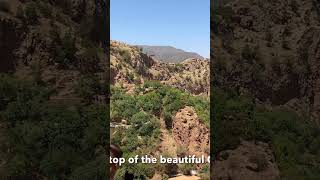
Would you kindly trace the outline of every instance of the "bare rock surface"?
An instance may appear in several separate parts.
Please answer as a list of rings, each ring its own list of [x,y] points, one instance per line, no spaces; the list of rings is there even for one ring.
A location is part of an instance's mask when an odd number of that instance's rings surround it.
[[[199,119],[193,107],[190,107],[186,106],[186,107],[180,110],[176,114],[174,117],[173,122],[173,126],[172,130],[173,136],[177,144],[181,146],[186,147],[188,150],[188,154],[191,155],[197,155],[195,156],[200,157],[203,155],[207,157],[210,153],[209,149],[210,139],[209,130]]]

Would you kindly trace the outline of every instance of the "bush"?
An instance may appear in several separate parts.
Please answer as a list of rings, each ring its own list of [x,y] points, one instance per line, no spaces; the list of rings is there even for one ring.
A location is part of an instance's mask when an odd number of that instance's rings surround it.
[[[191,170],[193,170],[194,166],[193,168],[193,164],[185,163],[187,164],[183,164],[179,165],[179,170],[185,175],[191,175]]]
[[[122,57],[125,62],[129,62],[131,58],[131,56],[130,49],[126,48],[123,48],[119,50],[119,53],[121,57]]]
[[[162,176],[162,180],[168,180],[170,178],[167,174],[163,174]]]
[[[165,123],[167,129],[171,129],[172,127],[173,119],[172,118],[172,114],[169,112],[165,110],[164,110],[163,114]]]
[[[91,101],[95,95],[99,94],[100,88],[100,86],[98,78],[94,75],[85,75],[81,76],[78,82],[76,89],[79,95],[83,98],[88,101]]]
[[[144,111],[152,113],[156,115],[160,115],[160,113],[162,106],[162,96],[157,93],[154,91],[149,93],[148,93],[144,95],[138,97],[138,101],[140,105],[143,109]]]
[[[135,129],[136,133],[137,133],[142,136],[147,136],[151,137],[156,129],[160,127],[159,126],[157,122],[156,124],[156,120],[149,114],[143,112],[139,112],[135,114],[134,114],[130,120],[130,124],[131,124],[133,129]]]

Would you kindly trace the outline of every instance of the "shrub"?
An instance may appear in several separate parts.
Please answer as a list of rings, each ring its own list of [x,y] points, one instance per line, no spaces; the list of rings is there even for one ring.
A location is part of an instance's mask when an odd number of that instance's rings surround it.
[[[153,92],[148,93],[144,95],[138,97],[138,100],[140,105],[143,109],[144,111],[152,113],[158,115],[160,114],[160,112],[162,105],[162,96],[157,93],[158,92],[153,91]]]
[[[162,180],[168,180],[169,178],[170,177],[166,174],[163,174],[162,176]]]
[[[126,48],[121,48],[119,51],[119,53],[122,58],[125,62],[129,62],[131,58],[131,56],[130,49]]]
[[[191,175],[191,170],[193,170],[194,166],[193,168],[193,164],[187,163],[185,164],[183,164],[179,165],[179,170],[185,175]]]
[[[165,123],[167,129],[171,129],[172,127],[172,122],[173,122],[172,118],[172,114],[169,112],[165,110],[164,110],[163,114]]]
[[[79,95],[83,98],[89,101],[92,100],[95,95],[98,94],[99,90],[100,90],[100,86],[99,81],[97,77],[93,75],[82,75],[79,80],[76,88]]]

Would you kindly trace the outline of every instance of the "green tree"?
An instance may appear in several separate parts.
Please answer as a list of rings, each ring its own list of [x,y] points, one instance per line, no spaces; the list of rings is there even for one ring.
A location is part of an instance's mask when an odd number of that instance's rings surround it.
[[[92,74],[87,74],[89,75],[82,75],[79,80],[76,88],[79,95],[83,98],[88,101],[91,101],[94,97],[95,95],[99,94],[101,88],[100,85],[99,80],[96,76]]]

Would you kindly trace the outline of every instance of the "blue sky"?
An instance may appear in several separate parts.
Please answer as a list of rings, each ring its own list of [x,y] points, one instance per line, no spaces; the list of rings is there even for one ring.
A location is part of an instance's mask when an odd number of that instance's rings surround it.
[[[111,0],[111,39],[127,42],[127,43],[137,45],[169,45],[187,51],[195,52],[205,57],[209,57],[210,45],[210,0]]]

